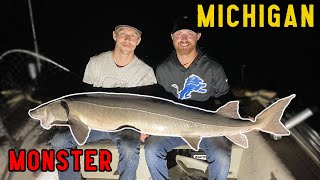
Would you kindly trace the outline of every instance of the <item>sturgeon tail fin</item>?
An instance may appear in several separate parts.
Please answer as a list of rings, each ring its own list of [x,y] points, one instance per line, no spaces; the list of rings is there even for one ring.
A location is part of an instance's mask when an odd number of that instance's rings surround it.
[[[281,121],[281,119],[286,108],[294,97],[297,95],[293,94],[291,95],[286,97],[278,100],[260,113],[255,117],[255,120],[259,125],[261,131],[272,134],[280,136],[286,136],[290,135],[290,132],[284,125]]]

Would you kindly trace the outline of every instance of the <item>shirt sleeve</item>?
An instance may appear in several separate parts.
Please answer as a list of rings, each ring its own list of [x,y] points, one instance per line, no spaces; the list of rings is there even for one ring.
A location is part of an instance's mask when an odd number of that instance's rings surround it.
[[[89,84],[93,84],[94,82],[94,65],[93,60],[91,57],[90,60],[86,66],[86,67],[83,78],[83,82]]]
[[[144,80],[144,84],[142,85],[150,85],[157,84],[157,82],[153,69],[150,69],[146,75],[143,79]]]
[[[228,93],[229,89],[228,78],[227,78],[223,68],[220,64],[214,71],[213,69],[213,80],[212,85],[213,91],[213,95],[215,98],[219,97]]]
[[[156,75],[157,83],[162,86],[164,86],[162,84],[161,77],[162,79],[161,69],[159,65],[156,69]]]

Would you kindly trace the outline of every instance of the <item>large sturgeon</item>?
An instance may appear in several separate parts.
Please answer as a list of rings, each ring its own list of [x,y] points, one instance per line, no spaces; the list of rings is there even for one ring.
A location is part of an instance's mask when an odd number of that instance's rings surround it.
[[[69,126],[69,127],[74,138],[79,145],[83,145],[86,141],[90,133],[91,129],[110,132],[120,131],[124,129],[132,129],[138,132],[154,135],[163,136],[182,137],[187,144],[193,149],[198,151],[202,138],[207,137],[224,136],[239,146],[246,148],[248,147],[248,140],[245,133],[255,129],[271,134],[285,136],[290,135],[290,133],[280,120],[286,108],[295,96],[295,93],[289,96],[278,100],[262,111],[254,118],[244,118],[239,115],[239,101],[230,101],[215,111],[207,110],[174,102],[174,101],[152,96],[124,93],[88,92],[67,95],[42,104],[35,108],[29,110],[29,117],[40,120],[42,128],[49,129],[53,126]]]

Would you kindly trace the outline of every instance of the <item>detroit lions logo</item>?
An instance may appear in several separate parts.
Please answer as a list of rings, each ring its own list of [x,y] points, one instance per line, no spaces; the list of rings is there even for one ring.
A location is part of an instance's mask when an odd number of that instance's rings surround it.
[[[172,85],[172,87],[176,88],[178,96],[179,97],[177,98],[182,100],[191,98],[191,93],[194,92],[201,93],[203,94],[207,92],[206,88],[205,90],[204,88],[208,85],[198,76],[193,74],[186,78],[185,80],[183,88],[179,92],[179,87],[175,84]]]

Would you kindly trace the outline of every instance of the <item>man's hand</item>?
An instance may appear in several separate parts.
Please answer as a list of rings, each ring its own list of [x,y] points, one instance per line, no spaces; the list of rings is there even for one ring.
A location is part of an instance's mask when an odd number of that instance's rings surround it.
[[[147,134],[141,133],[140,136],[140,140],[141,142],[145,142],[145,139],[149,137],[149,135]]]

